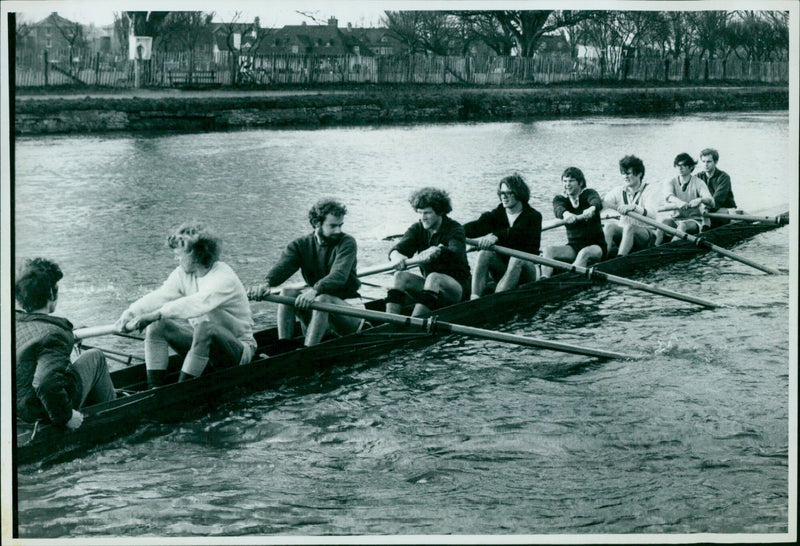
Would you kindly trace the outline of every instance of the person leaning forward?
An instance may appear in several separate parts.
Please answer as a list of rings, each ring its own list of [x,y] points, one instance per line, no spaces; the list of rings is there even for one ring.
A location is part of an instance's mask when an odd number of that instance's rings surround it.
[[[279,339],[286,340],[293,338],[296,313],[305,329],[305,346],[317,345],[328,331],[339,336],[359,330],[361,319],[309,309],[312,302],[346,304],[345,299],[359,297],[358,290],[361,284],[357,276],[357,245],[355,239],[342,231],[346,207],[339,202],[331,199],[322,199],[309,210],[308,217],[313,229],[312,233],[294,240],[284,250],[278,261],[267,274],[264,283],[249,289],[248,296],[255,300],[261,299],[299,270],[308,286],[304,289],[281,288],[281,296],[296,297],[294,307],[282,304],[278,305],[278,327]]]
[[[528,253],[538,255],[540,251],[542,216],[538,211],[529,205],[530,191],[524,179],[516,173],[502,179],[498,185],[497,192],[500,203],[495,209],[482,213],[477,220],[464,224],[465,235],[469,238],[477,238],[479,251],[471,286],[471,298],[477,298],[483,295],[489,275],[496,283],[495,292],[507,291],[522,283],[536,281],[536,267],[532,263],[518,258],[501,255],[489,249],[495,244]]]
[[[578,167],[569,167],[562,173],[563,194],[554,196],[553,207],[555,217],[566,221],[567,245],[556,245],[545,247],[544,257],[572,263],[583,268],[606,257],[607,247],[601,222],[600,213],[603,207],[603,201],[595,190],[587,188],[584,173]],[[546,277],[552,275],[552,268],[543,266],[542,275]]]
[[[122,314],[115,325],[119,331],[139,330],[145,329],[145,360],[149,387],[164,385],[169,361],[169,346],[184,356],[179,381],[199,377],[208,364],[219,367],[227,367],[249,363],[256,349],[251,311],[244,287],[236,274],[229,265],[219,260],[220,246],[219,240],[199,224],[189,223],[182,225],[167,237],[167,245],[172,249],[179,264],[159,288],[145,295],[130,305]]]
[[[452,209],[449,195],[443,190],[427,187],[414,192],[409,200],[412,207],[420,216],[420,220],[409,227],[398,243],[390,250],[389,258],[397,270],[394,277],[394,287],[387,292],[386,310],[391,313],[400,313],[408,295],[415,303],[412,316],[422,316],[440,307],[458,302],[469,297],[470,284],[470,270],[466,255],[465,231],[462,225],[447,216]],[[406,260],[415,255],[424,262],[420,266],[422,276],[406,271]]]
[[[103,352],[98,349],[85,350],[74,362],[69,362],[74,344],[73,326],[67,319],[53,316],[58,300],[58,281],[64,276],[56,263],[42,258],[36,258],[24,262],[17,275],[15,283],[15,300],[22,309],[15,312],[16,357],[15,368],[17,416],[24,421],[48,420],[56,425],[76,430],[83,423],[83,414],[77,410],[82,406],[106,402],[115,399],[116,395]]]
[[[657,235],[656,231],[644,223],[625,215],[628,211],[632,211],[655,220],[659,204],[658,190],[643,181],[645,170],[643,162],[636,156],[630,155],[622,158],[619,162],[620,172],[625,180],[625,184],[609,191],[603,198],[603,208],[616,210],[623,216],[617,221],[609,221],[604,228],[604,233],[609,256],[617,255],[624,256],[631,252],[652,246],[656,243]]]

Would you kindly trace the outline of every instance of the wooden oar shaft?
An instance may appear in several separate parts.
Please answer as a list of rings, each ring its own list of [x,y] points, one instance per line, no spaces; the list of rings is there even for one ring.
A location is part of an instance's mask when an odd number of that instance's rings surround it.
[[[76,339],[86,339],[91,337],[95,337],[112,334],[117,332],[114,324],[108,324],[99,326],[80,328],[73,330],[73,334]]]
[[[543,223],[541,231],[545,231],[560,227],[567,224],[566,220],[560,219],[554,219]]]
[[[361,269],[356,272],[357,277],[362,277],[380,273],[393,270],[395,269],[395,264],[390,262]],[[300,290],[308,286],[305,282],[298,282],[300,283],[286,284],[277,287],[273,287],[273,290],[287,289]],[[419,266],[425,260],[415,259],[406,260],[406,269],[410,269]]]
[[[692,235],[671,227],[635,212],[631,211],[625,213],[631,217],[661,230],[676,237],[692,242],[725,256],[770,274],[780,274],[778,270],[764,266],[753,261],[738,255],[726,249],[713,244],[706,240]]]
[[[778,225],[789,225],[789,218],[785,215],[778,215],[773,217],[767,216],[759,216],[739,214],[730,214],[705,212],[704,216],[709,218],[729,220],[752,222],[760,222]]]
[[[432,317],[413,317],[321,302],[312,302],[310,308],[320,311],[350,316],[408,327],[414,327],[432,332],[440,332],[461,334],[484,339],[534,347],[569,353],[602,358],[634,359],[638,357],[615,352],[582,347],[569,344],[536,339],[518,335],[499,332],[439,321]],[[267,295],[264,300],[286,305],[294,305],[296,299],[288,297],[273,295]]]
[[[607,273],[590,268],[579,266],[501,246],[495,245],[491,248],[498,253],[559,269],[575,272],[616,284],[692,303],[711,308],[720,307],[720,305],[710,301],[640,282]],[[476,240],[466,239],[467,244],[474,244]]]

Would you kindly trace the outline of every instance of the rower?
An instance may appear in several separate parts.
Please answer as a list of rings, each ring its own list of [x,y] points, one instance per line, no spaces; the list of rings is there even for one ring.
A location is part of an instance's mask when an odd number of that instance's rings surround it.
[[[15,365],[17,417],[31,423],[46,419],[54,424],[74,430],[82,425],[83,415],[78,409],[82,406],[105,402],[115,399],[116,395],[103,352],[98,349],[85,350],[74,362],[69,362],[74,344],[73,326],[67,319],[53,316],[58,300],[58,281],[64,276],[57,263],[41,258],[35,258],[24,262],[17,274],[15,284],[15,300],[23,310],[16,310],[15,317],[16,360]]]
[[[413,209],[419,214],[420,220],[409,227],[400,240],[390,251],[389,258],[397,270],[394,277],[394,287],[388,291],[386,310],[391,313],[401,313],[403,307],[408,300],[415,302],[412,316],[423,316],[443,306],[456,303],[469,297],[470,284],[470,270],[466,255],[465,231],[462,225],[447,216],[452,209],[449,195],[443,190],[427,187],[413,193],[409,201]],[[422,276],[406,271],[406,260],[416,254],[425,262],[420,265]]]
[[[499,254],[489,248],[495,244],[533,254],[539,254],[542,223],[542,215],[529,205],[530,191],[522,176],[516,173],[502,179],[497,188],[497,193],[500,203],[495,209],[482,213],[478,219],[463,225],[467,238],[477,238],[479,252],[471,286],[471,299],[483,296],[488,277],[496,283],[495,292],[503,292],[525,283],[535,281],[537,277],[535,265],[531,262]]]
[[[567,245],[549,246],[544,249],[544,257],[572,263],[578,266],[585,267],[591,263],[603,260],[608,252],[600,217],[600,213],[603,207],[603,200],[595,190],[587,188],[584,174],[578,167],[569,167],[562,173],[563,194],[554,196],[553,207],[555,218],[566,220]],[[552,267],[542,266],[542,277],[549,277],[552,273]]]
[[[279,293],[284,296],[296,298],[293,306],[282,304],[278,306],[277,318],[279,339],[288,340],[293,338],[296,316],[300,321],[305,334],[304,345],[311,346],[318,344],[327,332],[339,336],[355,332],[362,324],[361,319],[309,309],[312,302],[346,304],[345,299],[359,297],[358,290],[361,284],[357,276],[357,245],[355,239],[342,231],[346,209],[345,205],[332,199],[322,199],[309,210],[308,217],[313,231],[309,234],[294,240],[285,248],[278,261],[265,276],[265,282],[248,290],[249,298],[256,300],[261,299],[299,270],[308,286],[304,288],[284,287]]]
[[[145,329],[145,357],[148,385],[153,388],[164,384],[169,362],[169,347],[184,356],[179,381],[200,376],[208,364],[217,367],[226,367],[249,363],[256,348],[250,306],[242,283],[229,265],[219,260],[220,241],[199,224],[188,223],[182,225],[167,237],[167,245],[172,249],[179,264],[159,288],[145,295],[133,303],[122,313],[115,326],[120,332]]]
[[[696,176],[705,182],[714,200],[714,206],[708,208],[709,212],[729,214],[727,213],[733,213],[737,206],[734,197],[732,190],[730,176],[717,168],[717,163],[719,159],[719,154],[717,150],[712,148],[705,148],[700,153],[700,161],[705,169]],[[727,224],[730,220],[711,218],[709,227],[712,228]]]
[[[655,187],[643,182],[645,168],[642,160],[635,156],[629,155],[622,158],[619,162],[620,172],[625,180],[625,184],[609,191],[603,198],[603,208],[618,210],[623,216],[617,221],[609,221],[604,228],[604,234],[609,256],[617,255],[624,256],[633,251],[644,249],[654,245],[657,238],[657,230],[639,221],[625,215],[629,210],[655,219],[660,198]]]
[[[702,205],[711,208],[715,206],[715,201],[704,182],[696,176],[692,175],[696,162],[688,153],[681,153],[674,158],[674,165],[678,170],[678,176],[669,180],[665,186],[664,201],[668,206],[678,206],[671,218],[664,219],[662,223],[690,234],[698,234],[709,221],[703,217]],[[666,236],[663,241],[667,241],[672,237]]]

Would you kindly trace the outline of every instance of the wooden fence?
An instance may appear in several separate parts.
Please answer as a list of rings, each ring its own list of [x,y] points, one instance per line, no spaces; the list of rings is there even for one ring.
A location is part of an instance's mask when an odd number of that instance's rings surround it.
[[[651,58],[616,59],[612,60],[540,56],[531,58],[486,56],[450,56],[406,55],[367,57],[356,55],[329,56],[319,55],[259,55],[241,56],[225,52],[199,54],[154,52],[151,60],[140,62],[137,70],[136,63],[118,55],[72,51],[53,51],[47,52],[17,51],[15,81],[17,87],[80,85],[124,88],[137,86],[164,87],[181,85],[254,86],[336,83],[387,83],[505,85],[542,84],[585,81],[695,82],[724,81],[775,83],[788,83],[788,62],[759,62],[730,59],[726,60]]]

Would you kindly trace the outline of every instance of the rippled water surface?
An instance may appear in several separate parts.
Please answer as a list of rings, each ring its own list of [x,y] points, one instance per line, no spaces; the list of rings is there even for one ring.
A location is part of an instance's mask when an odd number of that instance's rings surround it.
[[[632,291],[601,287],[498,324],[500,330],[648,356],[640,361],[606,361],[451,337],[414,352],[398,350],[378,358],[342,365],[206,410],[195,419],[143,425],[136,433],[62,463],[18,467],[18,520],[22,537],[431,534],[786,533],[789,510],[789,276],[768,276],[722,257],[711,256],[654,270],[639,279],[730,305],[710,311]],[[778,112],[662,118],[597,118],[543,122],[141,136],[25,138],[16,144],[16,258],[43,255],[59,261],[64,271],[58,311],[79,326],[111,323],[130,301],[158,285],[176,264],[163,242],[166,231],[187,218],[203,218],[224,239],[223,257],[247,284],[258,281],[290,239],[308,232],[307,209],[321,195],[339,196],[349,207],[344,228],[358,239],[360,266],[382,263],[391,244],[382,237],[403,231],[415,218],[406,197],[422,184],[444,187],[452,194],[455,220],[467,221],[495,205],[495,184],[516,169],[530,182],[533,204],[548,220],[563,168],[578,165],[601,194],[621,182],[616,162],[630,152],[643,158],[651,183],[671,177],[673,156],[715,145],[721,152],[720,167],[732,175],[737,202],[749,211],[786,206],[793,196],[788,114]],[[789,268],[790,229],[784,228],[746,241],[734,250],[771,267]],[[254,305],[258,326],[274,325],[274,307]],[[98,339],[97,344],[142,354],[142,348],[117,339]],[[564,241],[563,230],[544,233],[545,244]],[[369,280],[388,284],[389,276]]]

